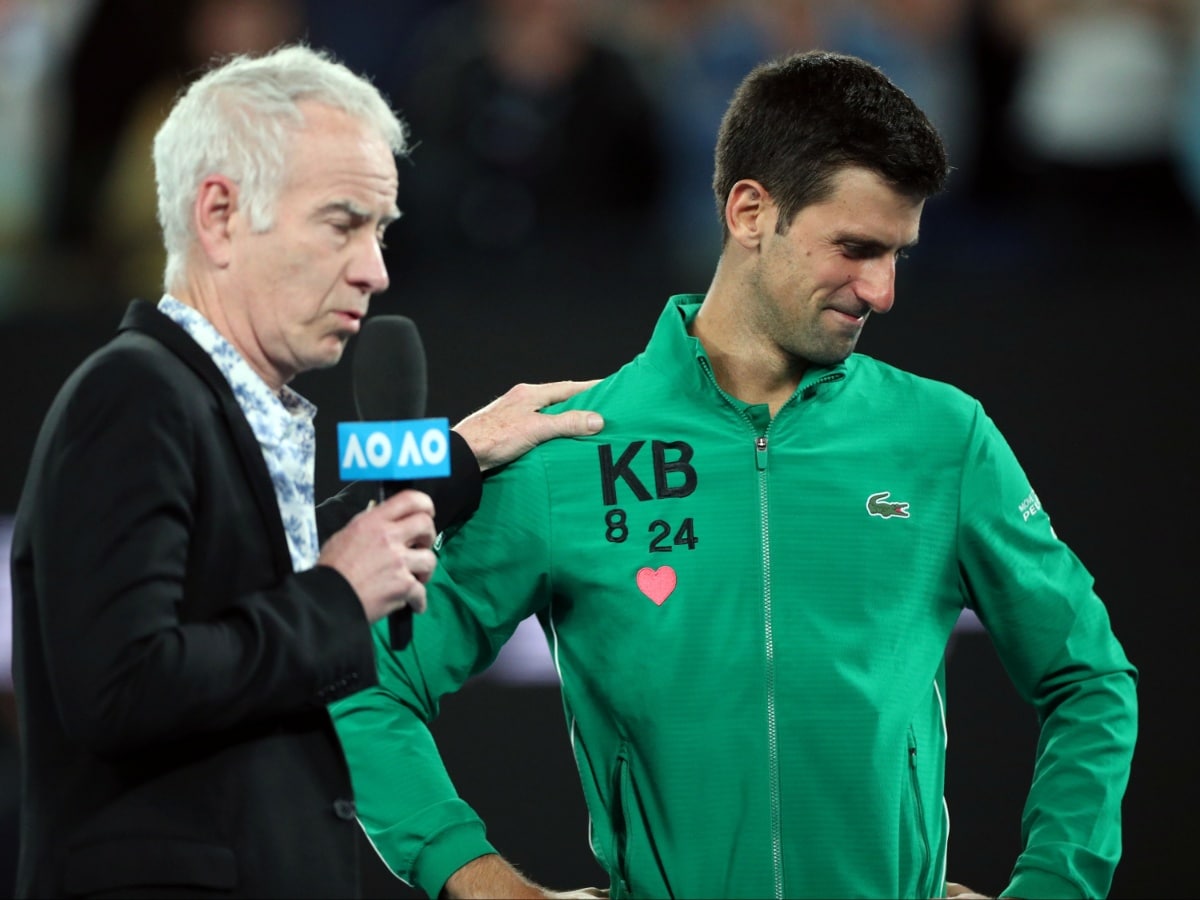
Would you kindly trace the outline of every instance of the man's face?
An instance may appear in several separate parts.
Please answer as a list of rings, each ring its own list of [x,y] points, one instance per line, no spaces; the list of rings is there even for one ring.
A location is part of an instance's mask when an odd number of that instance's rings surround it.
[[[924,201],[914,201],[895,191],[874,172],[856,167],[844,169],[836,176],[831,197],[801,209],[783,235],[769,227],[762,240],[759,262],[749,278],[750,302],[747,308],[757,332],[773,342],[786,356],[825,366],[842,361],[852,352],[870,313],[886,313],[893,305],[896,261],[902,251],[916,243]]]
[[[247,327],[241,337],[241,350],[269,383],[285,383],[301,371],[333,365],[339,360],[349,337],[358,331],[372,294],[385,290],[389,284],[381,246],[382,231],[396,216],[397,173],[393,156],[386,142],[347,114],[318,104],[301,104],[307,125],[296,133],[287,162],[287,175],[275,205],[274,225],[268,232],[253,234],[244,211],[234,215],[240,219],[232,246],[231,288],[236,291]]]

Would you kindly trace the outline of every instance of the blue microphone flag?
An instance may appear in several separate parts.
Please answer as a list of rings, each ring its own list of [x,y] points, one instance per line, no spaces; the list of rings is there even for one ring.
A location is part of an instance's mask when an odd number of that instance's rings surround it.
[[[372,480],[377,481],[405,481],[435,477],[448,477],[450,471],[449,421],[445,418],[392,421],[339,422],[338,430],[339,476],[344,481]]]

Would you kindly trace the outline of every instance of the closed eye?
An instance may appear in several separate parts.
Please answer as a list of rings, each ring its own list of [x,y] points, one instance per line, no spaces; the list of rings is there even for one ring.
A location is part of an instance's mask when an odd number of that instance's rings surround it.
[[[886,253],[886,248],[881,244],[870,242],[843,242],[841,246],[842,252],[847,258],[855,260],[863,260],[876,258]]]
[[[352,203],[340,201],[323,206],[318,212],[318,216],[340,236],[345,237],[364,228],[372,228],[377,243],[381,249],[386,249],[384,234],[389,225],[399,218],[399,212],[394,210],[380,217],[369,212]]]
[[[843,241],[838,243],[843,255],[852,260],[867,260],[880,258],[890,254],[897,260],[908,259],[909,251],[915,246],[915,242],[892,250],[887,245],[872,241]]]

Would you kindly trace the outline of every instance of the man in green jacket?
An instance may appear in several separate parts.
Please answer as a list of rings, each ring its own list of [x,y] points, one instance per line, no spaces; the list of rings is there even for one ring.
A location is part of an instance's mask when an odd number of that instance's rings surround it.
[[[591,820],[591,845],[616,897],[933,897],[965,890],[946,881],[944,653],[959,613],[972,609],[985,624],[1017,689],[1035,707],[1042,726],[1036,765],[1022,823],[1024,844],[1004,895],[1027,897],[1103,897],[1120,854],[1120,812],[1136,731],[1135,678],[1086,569],[1060,539],[1007,443],[977,401],[950,386],[908,374],[853,351],[866,318],[893,306],[896,259],[917,241],[924,200],[943,189],[948,169],[943,144],[924,114],[874,67],[852,57],[813,51],[756,68],[736,92],[718,136],[714,185],[726,239],[709,293],[671,298],[644,353],[563,408],[585,404],[606,417],[602,434],[543,445],[490,477],[475,518],[442,536],[441,559],[409,648],[394,653],[378,631],[380,686],[339,701],[334,711],[356,786],[359,817],[374,846],[397,875],[437,897],[555,896],[524,878],[487,843],[482,822],[454,792],[427,727],[442,697],[488,666],[522,619],[538,616],[561,679],[567,724]]]

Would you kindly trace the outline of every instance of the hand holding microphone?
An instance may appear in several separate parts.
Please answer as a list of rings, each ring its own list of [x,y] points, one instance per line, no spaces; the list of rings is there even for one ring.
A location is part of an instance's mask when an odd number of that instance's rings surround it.
[[[436,566],[436,557],[432,548],[436,535],[433,520],[434,507],[428,495],[414,490],[403,490],[359,513],[342,530],[331,536],[322,549],[318,563],[337,569],[354,589],[370,622],[405,611],[423,612],[426,606],[425,586]]]
[[[366,320],[358,337],[352,362],[354,401],[361,422],[339,423],[339,470],[344,481],[378,481],[379,504],[357,515],[340,534],[380,557],[355,569],[368,593],[358,593],[372,622],[386,614],[392,648],[403,648],[411,638],[411,613],[424,611],[426,602],[424,586],[435,568],[433,506],[429,496],[419,490],[419,479],[450,475],[449,425],[445,419],[424,419],[427,394],[426,356],[417,329],[408,317],[390,315]]]
[[[339,424],[339,468],[343,481],[377,481],[380,500],[426,484],[425,479],[450,476],[450,434],[447,419],[424,419],[427,394],[426,356],[416,325],[405,316],[387,315],[366,320],[356,341],[352,363],[355,403],[360,422]],[[544,407],[565,400],[594,385],[596,381],[563,381],[544,384],[520,384],[455,425],[455,432],[467,443],[481,471],[504,465],[541,443],[554,438],[595,434],[603,427],[602,417],[588,410],[572,410],[551,414],[541,412]],[[423,591],[419,603],[412,602],[388,616],[391,645],[396,650],[406,645],[411,637],[411,611],[425,607]]]

